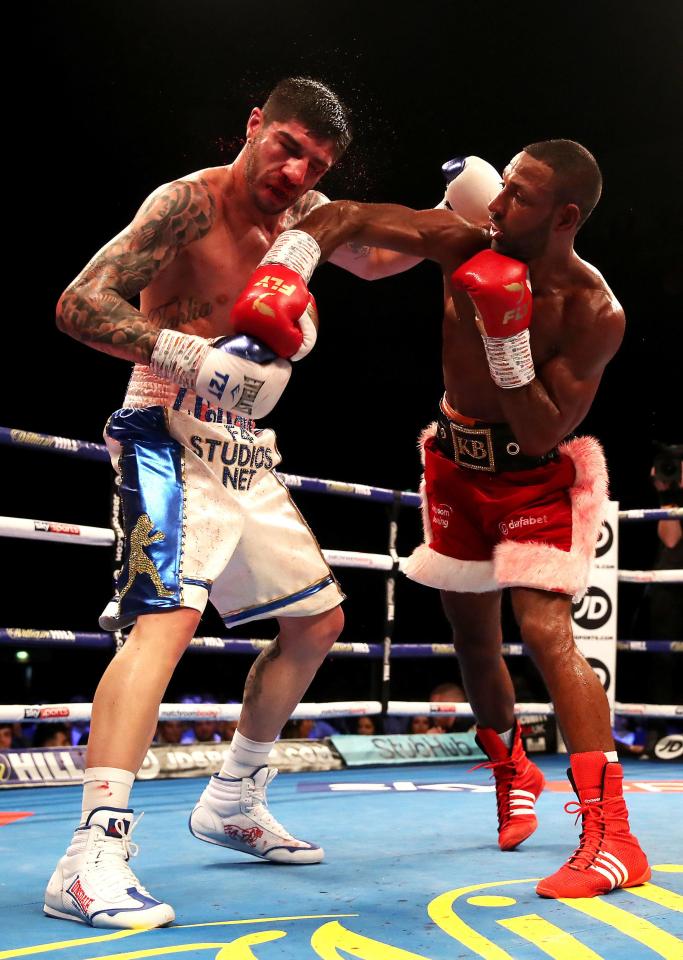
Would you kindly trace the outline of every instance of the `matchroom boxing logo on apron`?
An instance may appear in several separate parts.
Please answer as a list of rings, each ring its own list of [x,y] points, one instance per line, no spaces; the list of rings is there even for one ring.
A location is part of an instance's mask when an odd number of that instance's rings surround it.
[[[596,548],[594,562],[589,576],[587,593],[580,601],[572,605],[572,622],[574,637],[578,647],[594,669],[607,693],[610,709],[614,709],[617,629],[618,551],[618,503],[610,501]]]

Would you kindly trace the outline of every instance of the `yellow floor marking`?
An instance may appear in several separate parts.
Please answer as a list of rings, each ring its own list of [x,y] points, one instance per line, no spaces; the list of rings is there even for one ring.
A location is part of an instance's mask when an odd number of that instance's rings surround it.
[[[207,922],[192,924],[174,925],[172,929],[187,929],[200,927],[255,923],[281,922],[297,920],[320,919],[331,919],[355,917],[360,915],[356,913],[349,914],[332,914],[289,916],[284,916],[268,918],[254,918],[247,920],[236,920]]]
[[[578,911],[593,917],[603,923],[615,928],[625,935],[647,947],[666,960],[681,960],[682,952],[681,940],[661,929],[649,921],[634,915],[623,909],[607,903],[597,898],[560,898],[560,902]]]
[[[513,905],[517,902],[516,899],[502,896],[475,896],[467,898],[467,903],[477,906],[493,907],[502,906],[509,906]]]
[[[531,914],[508,919],[498,919],[497,923],[528,941],[556,960],[602,960],[601,956],[586,946],[570,934],[536,914]]]
[[[73,947],[83,947],[92,944],[115,940],[144,933],[157,928],[141,928],[139,929],[118,931],[97,936],[34,945],[0,952],[0,960],[10,960],[14,958],[67,949]],[[340,917],[355,917],[359,914],[325,914],[321,915],[311,915],[242,919],[195,924],[174,924],[172,929],[187,929],[197,927],[248,924],[256,924],[297,920],[318,919],[332,919]]]
[[[199,950],[218,950],[213,960],[254,960],[255,956],[250,949],[251,946],[279,939],[286,936],[286,932],[273,930],[249,933],[229,943],[198,943],[178,945],[169,945],[153,948],[89,958],[86,960],[141,960],[152,957],[164,957]]]
[[[330,922],[318,928],[311,937],[311,946],[321,960],[343,960],[340,950],[344,950],[344,957],[348,954],[361,960],[429,960],[423,955],[414,953],[399,947],[369,938],[345,928],[338,922]]]
[[[652,870],[661,872],[678,873],[683,873],[683,865],[677,864],[660,864],[658,865],[652,865],[651,868]]]
[[[60,950],[119,939],[145,932],[145,930],[124,930],[97,936],[49,943],[13,949],[0,952],[0,960],[8,960],[12,958],[26,956],[33,954]]]
[[[627,889],[628,893],[642,898],[658,904],[668,909],[678,912],[683,912],[683,896],[651,883],[646,883],[641,886]]]
[[[461,896],[488,888],[512,884],[523,884],[536,883],[539,878],[486,882],[449,891],[435,898],[428,905],[428,913],[433,922],[448,935],[485,960],[515,960],[507,952],[473,929],[453,912],[453,903]]]

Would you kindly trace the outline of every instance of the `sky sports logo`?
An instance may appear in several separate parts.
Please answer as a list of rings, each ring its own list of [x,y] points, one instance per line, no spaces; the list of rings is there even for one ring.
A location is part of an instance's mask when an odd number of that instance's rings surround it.
[[[531,516],[522,516],[499,523],[499,528],[502,535],[506,536],[515,530],[534,527],[548,523],[548,516],[545,514],[537,517]]]

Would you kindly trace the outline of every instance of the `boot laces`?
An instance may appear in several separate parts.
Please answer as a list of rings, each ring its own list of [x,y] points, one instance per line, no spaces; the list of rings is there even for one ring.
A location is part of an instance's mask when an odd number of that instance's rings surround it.
[[[264,827],[284,839],[294,841],[295,839],[272,815],[269,810],[265,793],[268,786],[277,774],[277,770],[270,770],[262,786],[257,786],[253,780],[247,783],[245,796],[243,802],[244,811],[257,821],[259,825]]]
[[[115,899],[125,895],[129,887],[133,886],[143,894],[150,896],[149,892],[142,886],[128,864],[128,860],[138,855],[139,847],[130,837],[142,818],[142,813],[130,823],[127,834],[125,830],[125,821],[119,819],[115,821],[115,828],[120,833],[120,837],[107,836],[103,830],[97,830],[92,845],[89,865],[96,869],[98,886],[105,897]]]
[[[579,817],[582,817],[582,828],[579,845],[566,863],[576,869],[586,869],[591,866],[600,850],[605,832],[605,820],[610,814],[604,810],[610,804],[619,801],[621,797],[611,797],[603,799],[597,799],[588,803],[584,803],[580,801],[570,801],[564,805],[564,810],[569,814],[576,814],[574,824],[578,823]]]
[[[488,760],[470,768],[470,772],[481,768],[492,770],[489,779],[495,780],[498,818],[501,827],[511,819],[510,791],[512,787],[512,781],[517,772],[517,763],[511,756],[498,760]]]

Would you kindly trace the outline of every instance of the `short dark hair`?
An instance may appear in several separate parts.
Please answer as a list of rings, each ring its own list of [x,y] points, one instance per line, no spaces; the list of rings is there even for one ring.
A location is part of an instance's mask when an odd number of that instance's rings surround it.
[[[295,119],[306,125],[314,135],[322,139],[331,139],[334,143],[337,157],[341,156],[350,144],[352,137],[349,112],[346,106],[332,89],[318,80],[305,77],[290,77],[282,80],[277,84],[268,97],[262,109],[265,123]]]
[[[595,158],[585,147],[575,141],[564,139],[551,139],[530,144],[524,147],[524,152],[550,167],[555,172],[555,192],[559,203],[575,203],[580,210],[579,228],[586,221],[600,198],[602,190],[602,174]]]

